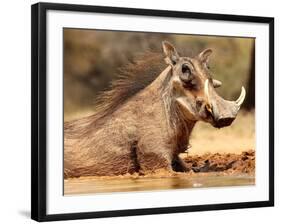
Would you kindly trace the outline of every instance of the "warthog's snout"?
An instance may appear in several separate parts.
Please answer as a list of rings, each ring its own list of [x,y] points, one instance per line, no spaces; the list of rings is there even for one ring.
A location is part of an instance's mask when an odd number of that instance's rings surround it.
[[[206,79],[204,91],[207,98],[207,100],[206,109],[212,118],[212,123],[214,127],[221,128],[227,126],[229,126],[235,119],[237,115],[241,105],[243,102],[245,98],[246,93],[244,87],[242,87],[240,96],[239,97],[236,101],[229,101],[224,99],[218,95],[214,89],[213,87],[212,90],[208,88],[209,83]]]
[[[212,113],[214,125],[215,127],[219,128],[223,127],[228,126],[233,122],[237,115],[239,109],[236,105],[231,102],[225,100],[219,97],[220,99],[212,103]]]

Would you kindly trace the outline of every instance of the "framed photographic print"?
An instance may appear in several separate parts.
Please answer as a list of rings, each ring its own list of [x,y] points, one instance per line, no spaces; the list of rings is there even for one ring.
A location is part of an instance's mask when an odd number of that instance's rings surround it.
[[[32,213],[32,219],[43,221],[121,216],[257,207],[274,206],[274,22],[274,18],[172,11],[45,3],[39,3],[32,6]]]

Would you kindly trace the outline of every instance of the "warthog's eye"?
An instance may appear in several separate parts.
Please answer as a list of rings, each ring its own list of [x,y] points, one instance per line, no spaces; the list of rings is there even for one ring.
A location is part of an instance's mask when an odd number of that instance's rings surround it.
[[[182,67],[182,74],[180,74],[180,79],[184,82],[186,83],[190,81],[192,77],[191,76],[191,71],[187,64],[183,64]]]
[[[185,89],[186,88],[193,89],[196,85],[196,81],[194,75],[192,74],[190,69],[188,65],[187,64],[183,64],[182,67],[182,74],[180,74],[180,79],[183,81]]]
[[[182,67],[182,73],[184,73],[188,75],[191,74],[190,68],[189,68],[187,64],[183,64]]]

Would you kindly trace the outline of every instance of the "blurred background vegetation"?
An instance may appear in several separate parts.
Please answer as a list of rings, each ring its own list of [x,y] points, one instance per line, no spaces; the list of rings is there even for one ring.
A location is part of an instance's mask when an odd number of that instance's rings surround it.
[[[206,48],[213,48],[213,53],[210,62],[210,67],[214,77],[223,82],[222,87],[218,89],[219,94],[227,99],[234,100],[239,96],[242,84],[246,87],[247,95],[246,101],[244,105],[245,110],[254,108],[255,78],[254,43],[254,39],[250,38],[222,37],[210,36],[188,35],[159,34],[155,33],[103,31],[80,29],[64,29],[64,30],[64,110],[65,120],[69,120],[78,117],[81,113],[85,114],[93,112],[95,108],[95,98],[101,91],[108,88],[111,80],[115,79],[119,68],[134,60],[135,57],[148,51],[158,52],[162,52],[161,43],[164,39],[170,41],[177,49],[179,53],[185,52],[183,56],[195,56]]]

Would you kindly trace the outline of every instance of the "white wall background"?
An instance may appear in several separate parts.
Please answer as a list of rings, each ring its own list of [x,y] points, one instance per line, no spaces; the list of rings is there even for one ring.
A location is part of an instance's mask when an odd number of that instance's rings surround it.
[[[36,223],[29,218],[30,214],[30,95],[30,5],[36,1],[15,1],[2,1],[0,9],[0,58],[0,141],[0,223]],[[279,1],[262,1],[238,0],[229,1],[211,0],[200,1],[176,0],[157,1],[145,0],[102,0],[66,0],[59,0],[63,3],[69,3],[97,5],[175,10],[202,12],[264,16],[275,17],[275,63],[275,99],[281,97],[281,88],[276,86],[280,83],[280,53],[281,49],[280,42],[281,37],[280,28],[281,17]],[[265,223],[269,222],[276,223],[280,218],[281,207],[280,190],[281,185],[280,172],[281,167],[278,159],[281,155],[280,150],[281,142],[279,137],[281,124],[280,119],[281,109],[279,100],[275,100],[276,108],[275,129],[275,156],[276,204],[275,208],[261,208],[203,212],[175,214],[111,218],[92,220],[78,220],[59,223],[123,223],[170,223],[181,222],[192,223],[236,223]]]

